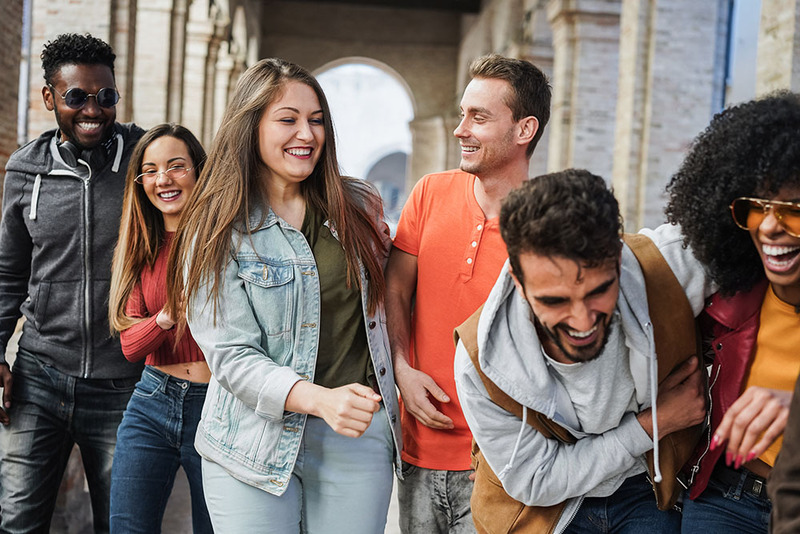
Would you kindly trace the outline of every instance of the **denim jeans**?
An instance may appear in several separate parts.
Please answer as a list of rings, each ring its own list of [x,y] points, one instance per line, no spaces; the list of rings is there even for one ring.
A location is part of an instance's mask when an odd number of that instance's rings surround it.
[[[661,511],[657,507],[652,487],[644,473],[630,477],[610,496],[585,498],[574,518],[565,532],[572,534],[609,533],[624,534],[680,533],[681,519],[680,513],[675,510]]]
[[[384,532],[393,483],[393,441],[387,416],[382,408],[373,415],[371,424],[360,438],[349,438],[336,433],[320,418],[308,416],[298,456],[286,492],[278,496],[237,480],[216,463],[203,459],[203,478],[207,502],[215,530],[222,533],[275,534],[374,534]]]
[[[721,533],[728,534],[745,533],[750,534],[767,533],[771,507],[771,503],[766,496],[759,497],[742,490],[745,474],[743,472],[742,479],[736,486],[727,486],[714,479],[713,475],[703,493],[695,500],[688,499],[688,492],[685,491],[683,509],[682,532],[689,533],[714,534]]]
[[[74,444],[79,447],[90,492],[95,532],[108,532],[110,478],[117,428],[137,379],[84,379],[69,376],[42,362],[29,352],[19,349],[13,369],[12,407],[9,412],[11,423],[8,427],[0,426],[0,533],[47,533],[64,469]]]
[[[112,533],[129,534],[159,534],[165,509],[171,492],[178,467],[182,466],[187,476],[191,493],[193,532],[197,534],[213,532],[203,494],[201,460],[194,448],[194,439],[208,385],[196,383],[172,377],[151,366],[146,366],[129,402],[117,434],[117,445],[112,468],[110,525]]]
[[[398,480],[398,494],[400,513],[400,529],[403,534],[463,534],[476,532],[472,518],[470,505],[473,483],[468,477],[473,471],[451,471],[426,469],[404,462],[402,468],[404,480]]]

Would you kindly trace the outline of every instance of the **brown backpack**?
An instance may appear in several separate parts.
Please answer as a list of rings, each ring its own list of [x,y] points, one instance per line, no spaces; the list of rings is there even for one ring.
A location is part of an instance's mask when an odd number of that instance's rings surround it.
[[[641,234],[625,234],[624,239],[637,258],[645,278],[646,291],[658,358],[658,382],[662,382],[671,371],[690,357],[700,354],[697,330],[693,312],[683,289],[652,240]],[[472,465],[476,475],[471,502],[473,520],[480,534],[497,534],[516,533],[535,534],[552,533],[562,513],[566,503],[549,506],[528,506],[510,497],[473,440]],[[689,458],[702,432],[702,424],[667,435],[659,440],[660,451],[659,461],[663,482],[653,484],[658,509],[667,510],[673,507],[683,488],[677,477],[682,467]],[[463,343],[492,401],[502,408],[522,419],[522,406],[506,394],[483,373],[478,363],[477,330],[482,307],[455,330],[454,337]],[[538,412],[528,410],[527,422],[548,439],[555,439],[568,444],[575,443],[575,438],[561,426]],[[654,471],[652,449],[647,455],[651,481]]]

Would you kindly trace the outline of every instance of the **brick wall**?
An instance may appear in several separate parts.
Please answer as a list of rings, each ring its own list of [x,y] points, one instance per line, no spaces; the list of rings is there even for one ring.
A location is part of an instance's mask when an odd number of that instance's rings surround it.
[[[4,0],[0,5],[0,47],[4,52],[0,57],[0,72],[4,73],[3,82],[0,86],[0,185],[4,176],[4,170],[9,156],[17,147],[17,118],[19,67],[21,48],[21,38],[23,11],[23,0]]]

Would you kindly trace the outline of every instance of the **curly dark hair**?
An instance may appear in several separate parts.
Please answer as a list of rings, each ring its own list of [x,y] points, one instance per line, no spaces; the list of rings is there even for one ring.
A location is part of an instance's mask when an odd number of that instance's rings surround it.
[[[734,199],[741,196],[758,197],[772,196],[783,187],[800,185],[800,94],[782,91],[725,110],[714,116],[710,124],[694,141],[687,157],[668,185],[669,201],[666,211],[669,222],[681,224],[685,243],[708,269],[710,275],[724,294],[731,295],[738,291],[746,291],[765,276],[761,260],[748,232],[737,227],[732,218],[729,206]]]
[[[114,75],[114,67],[115,55],[111,47],[104,41],[89,34],[84,35],[71,33],[72,34],[62,34],[45,44],[41,54],[45,82],[52,85],[54,74],[65,64],[87,65],[100,64],[108,66]]]
[[[523,274],[519,261],[520,254],[524,252],[534,252],[539,255],[563,257],[575,261],[582,267],[595,267],[610,259],[618,258],[621,251],[622,221],[617,200],[602,178],[583,169],[570,169],[534,178],[511,192],[503,202],[500,215],[501,234],[506,244],[511,267],[522,280]]]

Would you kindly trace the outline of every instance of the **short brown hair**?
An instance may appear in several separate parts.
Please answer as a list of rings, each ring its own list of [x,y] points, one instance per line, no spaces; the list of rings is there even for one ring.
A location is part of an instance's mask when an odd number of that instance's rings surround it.
[[[545,74],[531,62],[502,56],[495,54],[491,54],[477,58],[471,63],[469,73],[472,78],[478,78],[499,79],[508,82],[511,88],[511,98],[507,98],[505,104],[512,110],[513,121],[518,121],[525,117],[532,116],[536,117],[539,123],[539,128],[527,148],[526,155],[530,157],[543,133],[550,116],[551,90],[549,82]]]

